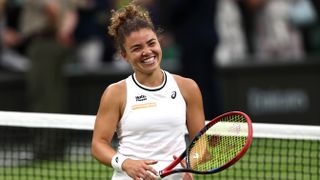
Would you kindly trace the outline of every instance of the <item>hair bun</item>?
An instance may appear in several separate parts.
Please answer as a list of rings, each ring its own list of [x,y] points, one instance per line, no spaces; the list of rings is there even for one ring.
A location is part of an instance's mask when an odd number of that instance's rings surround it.
[[[131,3],[126,6],[120,9],[111,11],[111,15],[112,15],[110,19],[111,20],[110,24],[108,28],[108,32],[115,40],[115,41],[119,47],[123,50],[123,44],[126,36],[130,35],[131,32],[137,31],[143,28],[148,28],[154,31],[155,31],[155,29],[150,17],[149,12],[142,7],[133,3]]]

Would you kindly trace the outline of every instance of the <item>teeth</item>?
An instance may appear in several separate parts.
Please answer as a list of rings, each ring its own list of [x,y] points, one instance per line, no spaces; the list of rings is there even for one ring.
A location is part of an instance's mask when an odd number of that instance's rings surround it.
[[[151,57],[142,61],[144,62],[142,63],[151,64],[155,61],[155,58],[154,57]]]

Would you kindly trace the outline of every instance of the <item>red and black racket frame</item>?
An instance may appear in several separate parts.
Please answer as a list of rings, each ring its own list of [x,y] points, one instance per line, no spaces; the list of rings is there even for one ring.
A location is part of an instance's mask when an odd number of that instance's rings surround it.
[[[253,133],[252,122],[249,116],[245,113],[241,111],[231,111],[220,115],[216,117],[207,123],[204,128],[199,131],[191,142],[188,148],[176,159],[167,167],[161,171],[159,173],[160,177],[162,178],[171,174],[175,173],[179,173],[186,172],[198,174],[211,174],[219,172],[229,167],[234,164],[246,153],[250,146],[252,141]],[[189,156],[188,155],[190,152],[195,143],[201,136],[203,134],[212,126],[218,122],[225,117],[229,116],[233,116],[231,115],[240,115],[244,117],[246,119],[248,127],[248,137],[246,143],[241,151],[233,158],[225,164],[220,167],[207,171],[196,171],[191,169],[190,166]],[[187,167],[184,169],[173,169],[176,165],[180,163],[185,157]]]

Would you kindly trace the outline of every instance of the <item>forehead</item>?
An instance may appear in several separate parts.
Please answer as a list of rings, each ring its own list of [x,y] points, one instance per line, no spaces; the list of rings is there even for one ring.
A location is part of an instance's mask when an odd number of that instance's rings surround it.
[[[156,33],[152,30],[147,28],[142,28],[144,29],[139,29],[141,30],[131,32],[125,39],[124,46],[129,47],[136,44],[144,43],[150,40],[151,39],[157,39],[157,37]]]

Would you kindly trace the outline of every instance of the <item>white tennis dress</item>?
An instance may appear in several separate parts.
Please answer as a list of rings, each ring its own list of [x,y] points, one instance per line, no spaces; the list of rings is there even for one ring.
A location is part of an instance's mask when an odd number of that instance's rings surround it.
[[[134,74],[130,76],[126,79],[127,91],[127,98],[124,113],[117,127],[117,133],[119,140],[118,154],[119,153],[133,159],[146,160],[158,160],[158,164],[152,165],[155,170],[160,171],[173,161],[173,155],[179,156],[186,148],[185,140],[186,124],[186,104],[184,99],[173,76],[168,71],[163,71],[164,75],[164,82],[158,87],[147,87],[139,83],[136,79]],[[124,172],[118,172],[114,171],[113,180],[127,180],[131,178]],[[182,173],[177,173],[164,178],[174,180],[181,179]]]

